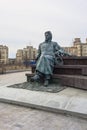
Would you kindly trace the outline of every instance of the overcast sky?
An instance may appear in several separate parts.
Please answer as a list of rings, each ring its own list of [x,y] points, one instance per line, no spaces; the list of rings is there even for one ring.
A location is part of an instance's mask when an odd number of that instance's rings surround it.
[[[7,45],[9,48],[9,56],[10,58],[15,57],[17,49],[22,49],[27,46],[29,45],[33,45],[34,47],[38,48],[39,43],[43,42],[44,40],[44,32],[49,30],[52,31],[53,37],[53,41],[55,41],[59,43],[59,45],[64,46],[71,46],[74,39],[74,38],[79,37],[80,37],[82,42],[85,42],[85,40],[87,37],[87,0],[0,0],[0,44]]]

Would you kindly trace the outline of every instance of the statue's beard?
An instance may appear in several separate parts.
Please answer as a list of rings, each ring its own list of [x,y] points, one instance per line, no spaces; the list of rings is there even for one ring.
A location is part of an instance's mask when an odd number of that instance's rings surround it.
[[[49,39],[45,39],[45,42],[51,42],[51,38]]]

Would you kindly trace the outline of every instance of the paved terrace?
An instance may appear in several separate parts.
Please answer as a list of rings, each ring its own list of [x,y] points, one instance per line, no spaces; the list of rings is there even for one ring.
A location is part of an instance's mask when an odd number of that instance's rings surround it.
[[[43,110],[55,112],[60,113],[67,114],[84,118],[87,118],[87,91],[82,90],[78,89],[70,88],[69,87],[60,92],[56,93],[52,93],[44,92],[33,91],[22,89],[11,88],[5,87],[14,84],[21,83],[26,81],[26,78],[25,73],[28,73],[26,72],[20,72],[18,73],[12,73],[8,74],[0,75],[0,100],[1,102],[5,102],[9,103],[16,104],[33,108],[41,109]]]
[[[77,118],[69,116],[62,115],[55,113],[54,113],[43,111],[38,110],[24,107],[21,107],[16,105],[12,105],[1,103],[0,104],[0,130],[87,130],[87,120],[81,119],[82,118]]]
[[[17,73],[13,73],[2,75],[0,75],[0,121],[0,130],[87,130],[87,119],[79,118],[75,116],[78,116],[86,118],[87,116],[87,91],[85,91],[77,89],[72,88],[68,88],[58,93],[57,93],[38,92],[21,89],[8,88],[5,86],[13,85],[11,84],[21,83],[26,81],[25,73],[28,73],[26,72],[21,72]],[[5,103],[1,103],[2,101],[4,102],[16,104],[20,104],[22,106],[14,105],[7,104]],[[60,113],[66,113],[70,114],[70,110],[73,116],[71,116],[64,114],[64,115],[58,114]],[[38,109],[34,109],[28,108],[27,107],[40,108]],[[53,111],[58,113],[52,113],[47,111]],[[41,109],[43,109],[44,107],[45,111],[38,110]],[[22,107],[24,106],[28,106],[26,107]]]

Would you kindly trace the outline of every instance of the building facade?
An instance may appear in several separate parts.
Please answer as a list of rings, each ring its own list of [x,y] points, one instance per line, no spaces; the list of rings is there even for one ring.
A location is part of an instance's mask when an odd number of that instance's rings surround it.
[[[18,51],[17,49],[16,58],[16,62],[18,63],[22,63],[23,61],[23,51],[24,50],[20,49]]]
[[[7,64],[8,62],[8,47],[6,46],[0,45],[0,64]]]
[[[29,60],[27,61],[32,60],[34,60],[36,57],[37,53],[37,49],[35,48],[32,47],[34,46],[28,46],[25,48],[17,50],[16,57],[16,62],[19,63],[21,62],[22,64],[23,62]]]
[[[73,44],[73,46],[71,47],[63,47],[65,51],[71,54],[71,55],[78,56],[87,56],[87,37],[86,39],[86,43],[82,43],[80,39],[81,38],[75,38]]]
[[[82,56],[87,56],[87,43],[84,43],[82,46]]]

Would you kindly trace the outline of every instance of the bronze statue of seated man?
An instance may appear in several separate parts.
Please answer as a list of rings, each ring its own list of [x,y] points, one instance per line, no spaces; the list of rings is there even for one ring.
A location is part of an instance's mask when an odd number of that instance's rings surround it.
[[[39,81],[43,76],[44,78],[44,86],[48,86],[49,82],[49,80],[50,80],[53,73],[53,69],[54,69],[55,62],[58,64],[63,64],[63,62],[62,58],[60,54],[64,54],[65,53],[63,49],[57,44],[57,42],[52,41],[52,33],[50,31],[46,31],[48,32],[45,32],[45,41],[41,43],[40,44],[38,50],[38,52],[36,60],[36,72],[35,76],[31,77],[31,81]]]

